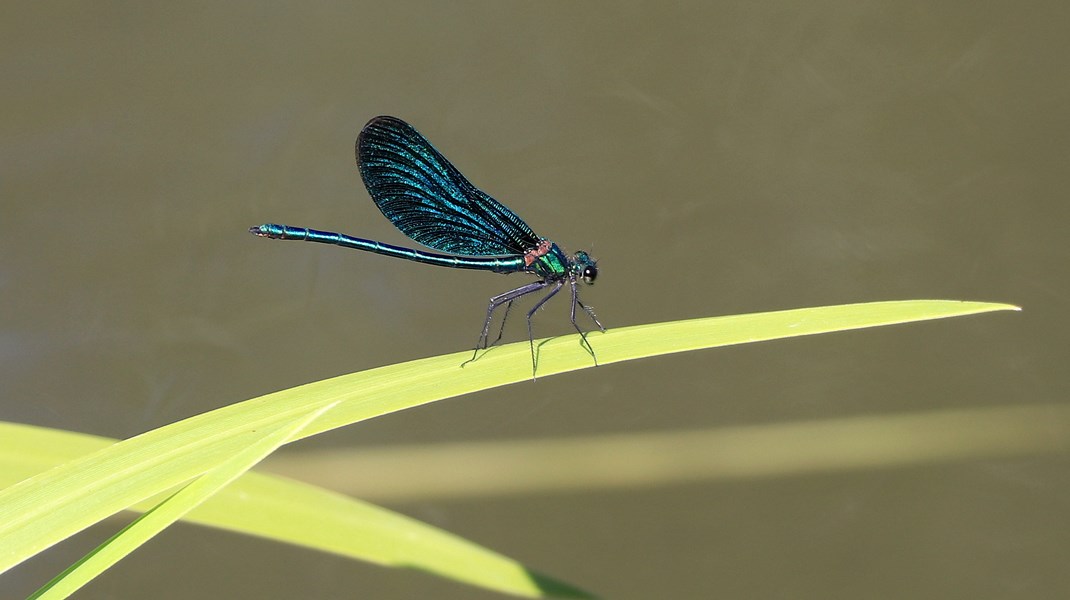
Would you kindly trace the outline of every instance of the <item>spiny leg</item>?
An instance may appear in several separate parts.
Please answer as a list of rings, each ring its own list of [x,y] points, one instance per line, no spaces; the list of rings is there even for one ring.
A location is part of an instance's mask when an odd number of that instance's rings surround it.
[[[575,317],[577,304],[583,308],[604,333],[604,329],[594,316],[593,311],[584,305],[579,301],[576,280],[571,280],[571,297],[570,320],[572,325],[580,335],[582,344],[592,357],[596,366],[598,365],[596,354],[587,339],[586,334],[578,325]]]
[[[593,308],[583,304],[577,297],[576,302],[589,316],[599,329],[601,332],[605,333],[606,331],[605,327],[603,326],[597,318],[593,309]]]
[[[500,324],[499,331],[494,341],[490,342],[485,345],[485,349],[491,347],[497,344],[501,339],[503,335],[505,325],[513,303],[515,299],[506,303],[506,307]]]
[[[537,310],[551,298],[559,292],[563,285],[564,280],[555,282],[553,289],[545,296],[538,301],[535,305],[527,314],[527,326],[529,334],[529,343],[531,350],[533,369],[533,379],[535,378],[537,367],[537,361],[533,341],[532,317]],[[544,285],[550,285],[548,283]]]
[[[528,284],[493,297],[489,301],[487,315],[476,347],[472,358],[462,364],[462,366],[477,359],[479,349],[486,349],[488,346],[487,341],[490,325],[492,321],[494,311],[503,304],[507,305],[507,313],[513,301],[525,295],[542,289],[548,284],[542,280],[534,283]],[[503,320],[502,329],[504,329],[504,318]],[[499,332],[499,340],[501,336],[501,332]]]
[[[494,311],[503,304],[507,304],[507,311],[512,302],[522,296],[539,290],[547,285],[544,281],[534,282],[493,297],[489,300],[487,314],[476,349],[484,349],[488,347],[487,341]]]

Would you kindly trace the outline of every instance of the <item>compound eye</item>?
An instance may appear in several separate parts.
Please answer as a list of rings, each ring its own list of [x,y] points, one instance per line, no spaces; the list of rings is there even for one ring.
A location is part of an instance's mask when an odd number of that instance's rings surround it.
[[[587,284],[593,284],[597,276],[598,271],[596,267],[592,265],[587,265],[583,270],[581,274],[582,280]]]

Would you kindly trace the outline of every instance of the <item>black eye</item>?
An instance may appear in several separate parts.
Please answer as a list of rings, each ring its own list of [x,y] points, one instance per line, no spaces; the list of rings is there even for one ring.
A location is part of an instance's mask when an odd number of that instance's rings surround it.
[[[597,269],[594,265],[589,265],[584,268],[582,272],[581,277],[586,284],[593,284],[597,276]]]

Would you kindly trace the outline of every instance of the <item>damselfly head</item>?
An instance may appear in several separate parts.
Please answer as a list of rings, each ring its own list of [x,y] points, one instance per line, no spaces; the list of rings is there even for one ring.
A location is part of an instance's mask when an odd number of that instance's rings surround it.
[[[590,257],[585,251],[577,251],[573,257],[573,272],[588,285],[593,284],[597,277],[598,271],[595,260]]]

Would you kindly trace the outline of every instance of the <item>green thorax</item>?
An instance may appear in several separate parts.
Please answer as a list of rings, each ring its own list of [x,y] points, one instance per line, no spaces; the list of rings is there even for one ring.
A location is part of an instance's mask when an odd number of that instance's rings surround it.
[[[570,268],[570,261],[567,255],[554,243],[543,239],[536,248],[528,251],[525,255],[525,266],[524,270],[532,272],[545,280],[553,280],[560,279],[568,275]]]

